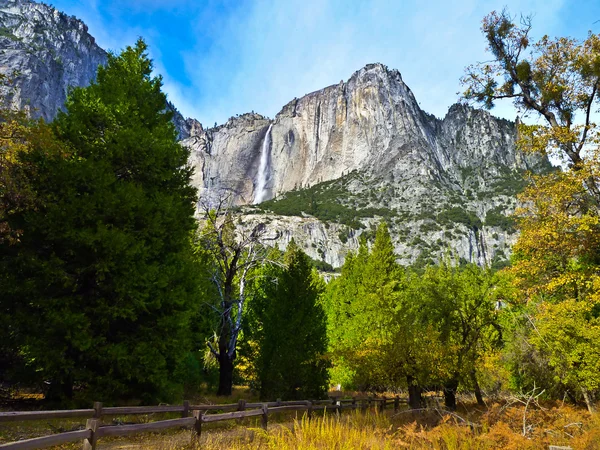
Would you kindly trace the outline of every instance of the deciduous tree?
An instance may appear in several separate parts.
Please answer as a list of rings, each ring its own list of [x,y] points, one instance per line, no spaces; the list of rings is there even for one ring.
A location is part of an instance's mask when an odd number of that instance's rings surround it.
[[[521,195],[522,206],[517,212],[520,237],[514,248],[514,264],[511,271],[522,294],[522,303],[528,303],[528,310],[535,309],[527,318],[530,325],[527,339],[554,370],[555,379],[568,390],[575,389],[581,392],[590,410],[594,410],[593,397],[599,386],[593,374],[596,369],[593,362],[599,348],[595,336],[597,325],[597,294],[600,242],[599,140],[597,126],[592,121],[599,104],[600,76],[600,36],[592,33],[583,41],[565,37],[553,39],[545,36],[533,44],[530,37],[531,20],[523,17],[518,25],[506,12],[489,14],[484,20],[482,28],[494,61],[469,67],[463,81],[466,85],[465,97],[491,108],[496,100],[510,97],[522,112],[536,114],[543,123],[520,124],[518,145],[522,150],[554,155],[562,159],[566,166],[562,171],[532,178],[532,185]]]
[[[242,330],[247,292],[247,282],[252,271],[266,262],[267,251],[263,243],[266,227],[264,223],[260,223],[247,230],[237,219],[242,219],[232,212],[231,196],[227,192],[217,194],[215,198],[206,198],[201,201],[201,207],[204,222],[198,237],[198,249],[206,254],[209,272],[198,275],[208,277],[215,289],[214,293],[216,298],[209,299],[205,305],[209,309],[215,320],[216,349],[211,340],[206,341],[210,351],[219,364],[219,383],[217,395],[226,396],[231,395],[233,383],[234,365],[237,357],[239,338]]]

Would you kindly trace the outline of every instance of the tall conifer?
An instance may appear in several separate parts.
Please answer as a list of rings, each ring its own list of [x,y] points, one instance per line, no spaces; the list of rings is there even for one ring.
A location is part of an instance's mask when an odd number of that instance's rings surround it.
[[[39,147],[27,155],[36,172],[30,174],[41,207],[23,214],[24,231],[20,250],[4,261],[4,268],[17,274],[23,281],[15,295],[20,297],[20,307],[16,316],[25,337],[22,348],[41,379],[50,382],[49,397],[71,399],[74,389],[105,402],[130,397],[151,401],[168,397],[176,392],[175,372],[188,348],[187,321],[197,294],[191,239],[196,226],[193,215],[196,191],[190,184],[191,170],[187,165],[188,151],[177,143],[176,134],[159,77],[152,77],[152,63],[146,53],[146,44],[140,39],[133,48],[129,47],[119,55],[110,55],[106,67],[99,67],[97,78],[89,87],[74,89],[67,100],[65,112],[60,114],[54,124],[55,133],[70,149],[64,154],[50,154]]]

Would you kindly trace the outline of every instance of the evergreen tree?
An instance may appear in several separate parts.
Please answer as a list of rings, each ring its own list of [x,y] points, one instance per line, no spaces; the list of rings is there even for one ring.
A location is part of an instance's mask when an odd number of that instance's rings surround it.
[[[68,151],[48,152],[39,145],[24,156],[33,170],[28,174],[39,201],[39,208],[13,214],[9,219],[23,225],[23,235],[19,247],[2,253],[1,270],[9,273],[4,279],[18,307],[13,316],[22,333],[21,349],[41,380],[50,382],[49,398],[72,399],[76,386],[88,397],[108,401],[136,398],[150,402],[176,394],[179,385],[173,377],[189,350],[188,327],[189,316],[198,294],[191,239],[196,226],[193,214],[196,191],[190,184],[191,170],[187,165],[188,151],[178,144],[160,77],[151,77],[152,65],[146,54],[146,44],[140,39],[133,48],[129,47],[119,55],[110,55],[106,67],[99,67],[96,81],[86,88],[73,89],[67,101],[65,113],[60,113],[54,124],[55,135],[68,146]]]
[[[253,340],[258,351],[254,364],[261,398],[268,399],[280,398],[289,399],[322,398],[326,393],[328,386],[328,363],[324,356],[327,349],[326,324],[325,315],[320,300],[320,295],[324,288],[323,283],[314,269],[305,253],[292,241],[288,246],[283,258],[285,267],[273,265],[266,266],[258,279],[255,296],[250,304],[249,325],[249,339]]]
[[[398,364],[390,354],[398,348],[398,342],[394,341],[395,331],[399,324],[396,319],[397,308],[400,304],[403,274],[395,261],[394,249],[386,223],[381,223],[377,229],[375,241],[370,252],[365,241],[361,242],[357,255],[349,255],[343,267],[341,276],[329,284],[327,295],[328,329],[331,341],[331,348],[336,367],[334,373],[338,382],[362,389],[385,389],[403,384],[399,379]]]

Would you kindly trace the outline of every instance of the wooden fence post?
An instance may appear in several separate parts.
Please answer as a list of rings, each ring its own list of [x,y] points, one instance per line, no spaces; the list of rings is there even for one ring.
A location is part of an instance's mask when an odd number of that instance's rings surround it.
[[[276,405],[277,407],[281,406],[281,402],[282,402],[281,398],[277,398],[276,401]]]
[[[399,410],[399,398],[397,395],[394,399],[394,412],[398,412]]]
[[[366,414],[367,408],[367,401],[366,399],[362,399],[361,402],[361,412],[364,414]]]
[[[267,404],[263,404],[262,407],[263,414],[262,415],[262,427],[265,431],[267,430],[268,422],[268,406]]]
[[[86,424],[86,429],[91,430],[91,437],[84,440],[83,445],[83,450],[96,450],[97,446],[97,442],[98,438],[97,431],[99,427],[100,421],[99,419],[87,419]]]
[[[238,406],[237,410],[240,411],[245,411],[246,409],[246,400],[244,399],[240,399],[238,402]],[[240,418],[237,420],[238,424],[239,424],[243,422],[243,418]]]
[[[372,401],[372,397],[368,397],[368,408],[371,408],[373,400]]]
[[[94,413],[93,418],[97,419],[101,419],[102,415],[102,402],[94,402],[93,406],[94,410]]]
[[[198,440],[201,436],[202,415],[202,411],[198,410],[194,410],[193,412],[193,416],[196,420],[194,425],[195,437]]]
[[[387,400],[385,396],[383,396],[382,399],[380,406],[380,411],[384,411],[386,407],[386,402]]]
[[[309,421],[311,420],[313,411],[313,403],[310,401],[308,401],[307,404],[308,405],[307,412],[307,417]]]
[[[356,407],[356,398],[354,395],[352,398],[352,408],[355,409]]]
[[[182,418],[186,418],[189,417],[189,401],[187,400],[186,399],[183,403],[183,404]]]

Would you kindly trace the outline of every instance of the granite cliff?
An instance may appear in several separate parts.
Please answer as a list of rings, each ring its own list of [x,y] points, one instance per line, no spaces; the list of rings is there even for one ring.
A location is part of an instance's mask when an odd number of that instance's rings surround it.
[[[524,187],[523,172],[549,170],[547,160],[521,154],[515,147],[516,124],[464,105],[452,105],[443,119],[424,113],[398,71],[379,64],[369,64],[344,81],[288,102],[272,120],[256,113],[241,114],[216,127],[207,129],[194,119],[186,119],[170,104],[182,144],[191,148],[191,163],[195,168],[194,182],[203,195],[231,191],[247,223],[266,222],[276,242],[283,247],[294,237],[312,257],[336,267],[341,265],[348,251],[356,249],[361,235],[369,239],[377,222],[387,220],[401,262],[426,264],[439,259],[446,253],[454,252],[459,258],[481,264],[501,264],[509,254],[515,235],[509,215],[516,205],[515,195]],[[105,64],[108,55],[95,42],[84,23],[46,5],[27,0],[0,0],[0,72],[14,78],[10,89],[4,88],[3,98],[15,107],[29,110],[32,115],[51,120],[64,103],[69,86],[85,86],[94,78],[98,64]]]
[[[95,77],[98,65],[106,63],[107,53],[96,44],[95,40],[88,32],[87,26],[75,17],[71,17],[47,5],[26,0],[1,0],[0,5],[0,72],[14,79],[10,88],[4,88],[3,97],[13,107],[28,110],[33,117],[42,117],[49,122],[64,104],[69,86],[85,86]]]
[[[244,114],[230,119],[226,124],[202,131],[182,142],[192,148],[192,162],[196,168],[195,182],[205,192],[227,190],[234,193],[238,205],[261,204],[243,209],[249,213],[269,213],[259,220],[272,221],[282,247],[294,236],[313,258],[321,259],[335,267],[341,265],[348,250],[357,249],[360,234],[368,233],[379,220],[385,219],[390,225],[398,254],[405,263],[430,263],[452,250],[460,258],[480,264],[500,264],[508,256],[515,237],[511,222],[507,217],[515,207],[515,195],[524,187],[523,174],[527,171],[537,172],[550,169],[547,160],[522,154],[515,147],[516,123],[494,117],[487,112],[459,104],[451,106],[443,120],[423,112],[397,70],[390,70],[382,64],[370,64],[355,73],[348,80],[291,101],[271,120],[257,114]]]

